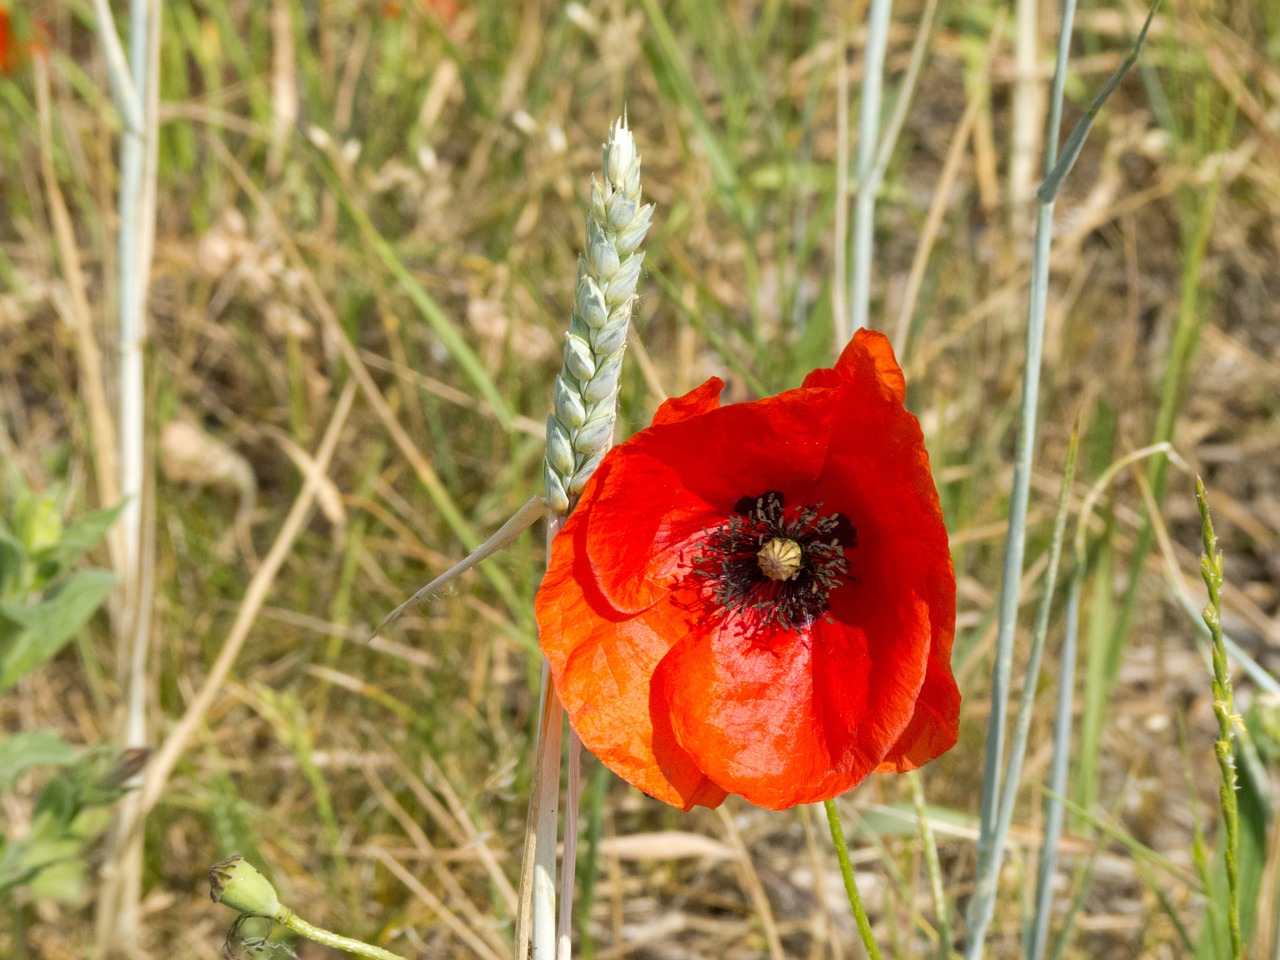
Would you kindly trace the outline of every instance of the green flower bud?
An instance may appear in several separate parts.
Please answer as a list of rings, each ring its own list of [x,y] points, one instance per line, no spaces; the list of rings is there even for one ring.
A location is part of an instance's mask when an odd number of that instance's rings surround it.
[[[255,867],[238,855],[213,865],[209,872],[211,900],[229,907],[243,915],[269,917],[274,918],[282,909],[276,892],[268,880]]]

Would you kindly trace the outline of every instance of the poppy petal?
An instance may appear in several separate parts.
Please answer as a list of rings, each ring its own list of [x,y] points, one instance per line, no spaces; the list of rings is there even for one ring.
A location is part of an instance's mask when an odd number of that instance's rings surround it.
[[[649,795],[686,810],[696,803],[715,807],[725,796],[675,743],[667,724],[657,736],[663,743],[661,764],[655,754],[655,732],[649,720],[649,677],[672,643],[669,637],[683,635],[688,626],[680,622],[680,611],[665,606],[651,618],[619,617],[596,591],[592,590],[583,541],[592,506],[585,498],[553,542],[549,568],[535,602],[540,644],[549,661],[558,694],[574,728],[585,746],[611,769]]]
[[[587,549],[599,587],[618,612],[640,612],[657,602],[676,580],[691,571],[703,531],[723,523],[741,498],[778,490],[787,503],[807,501],[826,458],[830,434],[831,403],[814,402],[831,391],[792,391],[749,404],[736,404],[647,429],[620,445],[606,458],[607,474],[587,487],[582,496],[592,498],[596,518],[588,532]]]
[[[859,329],[843,350],[834,369],[822,368],[813,371],[804,380],[802,387],[835,387],[842,383],[877,384],[900,403],[906,402],[905,379],[893,353],[892,347],[887,337],[877,331]]]
[[[850,368],[863,372],[849,387],[863,395],[841,407],[834,426],[829,461],[814,497],[838,500],[853,475],[860,503],[847,505],[850,515],[858,518],[858,547],[853,553],[856,573],[874,567],[878,575],[898,582],[898,586],[881,585],[876,592],[907,589],[921,597],[928,611],[925,631],[913,637],[907,624],[886,625],[885,636],[908,638],[927,656],[912,719],[882,763],[881,769],[907,770],[920,765],[954,745],[958,735],[959,696],[950,664],[955,615],[955,582],[945,526],[919,424],[897,401],[877,402],[872,383],[892,385],[897,368],[882,336],[866,338],[871,350],[853,359]],[[857,351],[846,350],[842,360]]]
[[[960,695],[950,667],[950,646],[945,647],[945,657],[940,643],[932,650],[924,682],[915,703],[915,712],[909,724],[877,769],[878,772],[894,772],[899,773],[918,768],[949,750],[958,741]]]
[[[687,637],[664,658],[654,675],[655,706],[660,699],[668,706],[676,739],[715,783],[759,806],[776,810],[834,796],[857,784],[875,769],[909,719],[914,691],[881,695],[875,685],[867,633],[819,620],[806,633],[776,629],[768,640],[735,629],[731,620],[713,634]]]
[[[719,398],[725,386],[724,381],[717,377],[712,377],[700,386],[681,396],[667,399],[660,405],[653,418],[651,426],[655,426],[678,422],[720,407]]]

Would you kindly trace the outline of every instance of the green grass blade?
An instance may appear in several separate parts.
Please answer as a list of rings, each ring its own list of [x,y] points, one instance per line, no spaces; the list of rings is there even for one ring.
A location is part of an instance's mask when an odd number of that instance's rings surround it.
[[[1041,203],[1047,203],[1056,200],[1061,184],[1077,160],[1088,134],[1102,107],[1137,60],[1144,44],[1149,29],[1159,4],[1158,0],[1151,7],[1137,39],[1124,60],[1097,94],[1083,117],[1076,123],[1061,153],[1036,194]]]

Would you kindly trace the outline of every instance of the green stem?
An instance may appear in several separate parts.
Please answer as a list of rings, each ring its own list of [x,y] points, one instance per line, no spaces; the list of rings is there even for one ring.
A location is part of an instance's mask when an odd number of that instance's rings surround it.
[[[849,857],[848,848],[834,800],[825,800],[824,805],[834,847],[836,851],[847,896],[863,943],[871,960],[883,960],[873,934],[857,887]]]
[[[301,936],[325,946],[344,951],[350,954],[375,960],[405,960],[405,958],[382,948],[349,938],[315,926],[303,920],[289,908],[281,906],[273,919]]]

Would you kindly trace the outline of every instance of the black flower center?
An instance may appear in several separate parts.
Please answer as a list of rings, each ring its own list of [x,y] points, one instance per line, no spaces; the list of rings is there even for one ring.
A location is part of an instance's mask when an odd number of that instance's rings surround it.
[[[735,512],[722,526],[706,531],[701,553],[694,559],[694,574],[709,580],[713,597],[724,614],[751,614],[761,628],[776,625],[799,630],[827,613],[830,594],[849,573],[844,550],[856,545],[856,531],[846,517],[838,513],[823,513],[821,504],[787,509],[780,493],[770,491],[754,497],[744,497],[735,504]]]

